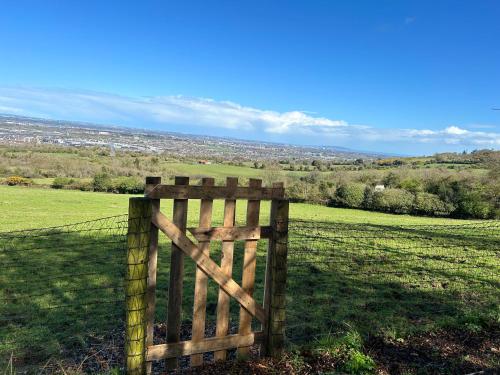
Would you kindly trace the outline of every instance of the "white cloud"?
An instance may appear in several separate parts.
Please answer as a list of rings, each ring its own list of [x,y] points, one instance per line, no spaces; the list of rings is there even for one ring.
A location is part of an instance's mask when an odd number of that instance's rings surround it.
[[[463,135],[468,133],[468,131],[464,129],[462,129],[456,126],[450,126],[445,129],[445,133],[453,135]]]
[[[451,144],[472,147],[500,147],[500,133],[467,130],[455,125],[450,125],[442,129],[383,129],[367,126],[349,124],[344,120],[321,117],[306,111],[297,111],[281,112],[250,107],[227,101],[217,101],[212,99],[177,96],[146,97],[138,98],[88,91],[13,87],[0,87],[0,112],[59,119],[71,119],[103,123],[112,123],[130,125],[151,125],[157,128],[181,130],[185,127],[201,127],[200,133],[209,134],[209,128],[220,128],[240,132],[241,136],[258,132],[288,136],[302,135],[314,138],[316,143],[331,144],[338,140],[344,140],[374,142],[414,142],[430,144]]]

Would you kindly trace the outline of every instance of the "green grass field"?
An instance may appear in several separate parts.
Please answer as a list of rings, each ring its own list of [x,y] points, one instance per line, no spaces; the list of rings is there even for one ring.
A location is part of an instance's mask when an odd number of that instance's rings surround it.
[[[14,230],[62,225],[127,213],[129,195],[125,195],[67,190],[42,189],[4,186],[0,185],[0,232]],[[309,220],[354,223],[394,224],[409,225],[418,224],[437,225],[475,222],[471,221],[449,219],[418,217],[406,215],[395,215],[351,209],[333,208],[318,205],[304,204],[292,204],[290,215],[291,219],[305,219]],[[190,208],[188,219],[194,224],[197,220],[199,207],[195,206]],[[223,203],[216,200],[214,210],[214,217],[219,218],[223,208]],[[243,220],[245,214],[243,202],[239,202],[237,212],[239,220]],[[172,212],[171,201],[164,201],[163,206],[166,213]],[[262,209],[263,221],[268,215],[268,205],[264,203]]]
[[[474,332],[496,329],[500,316],[498,301],[500,262],[497,255],[500,243],[498,223],[394,215],[305,204],[291,204],[291,220],[287,307],[289,345],[313,345],[326,336],[337,336],[355,330],[365,339],[375,336],[388,340],[405,340],[415,333],[453,327]],[[126,231],[126,217],[67,228],[61,232],[21,232],[14,237],[0,236],[0,286],[0,355],[0,363],[9,359],[12,352],[17,369],[22,369],[29,365],[38,366],[49,358],[74,358],[74,353],[115,337],[123,314],[124,235]],[[75,191],[0,186],[0,232],[65,225],[109,216],[126,214],[129,196]],[[168,241],[162,236],[159,259],[157,321],[164,322],[166,315],[170,246]],[[187,259],[182,319],[189,324],[192,314],[195,265]],[[262,300],[266,242],[259,241],[255,297]],[[214,321],[218,289],[215,283],[209,281],[207,319]],[[241,280],[243,243],[237,242],[235,246],[234,279]],[[189,209],[188,226],[196,226],[199,212],[199,202],[192,202]],[[214,205],[214,225],[221,224],[223,204],[217,200]],[[237,224],[244,225],[245,202],[237,205]],[[262,203],[261,224],[269,221],[269,204]],[[213,243],[211,255],[220,262],[220,243]],[[168,217],[172,211],[172,202],[162,201],[162,210]],[[237,325],[238,305],[231,303],[233,322]],[[22,317],[29,316],[27,324]]]

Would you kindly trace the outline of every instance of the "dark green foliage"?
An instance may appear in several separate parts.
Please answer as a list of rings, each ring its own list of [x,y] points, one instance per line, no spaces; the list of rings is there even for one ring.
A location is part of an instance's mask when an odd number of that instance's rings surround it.
[[[399,174],[393,172],[389,172],[384,178],[383,180],[383,184],[387,187],[395,188],[399,186],[400,184],[401,178]]]
[[[365,190],[366,186],[363,184],[355,183],[349,184],[343,184],[338,187],[335,194],[335,201],[340,205],[345,207],[358,208],[362,207],[365,195]]]
[[[56,177],[53,181],[51,185],[52,188],[57,189],[61,189],[66,187],[74,182],[74,180],[70,178],[64,177]]]
[[[138,194],[144,192],[144,183],[137,178],[133,177],[119,177],[112,181],[113,188],[113,192],[124,194]]]
[[[93,189],[94,191],[103,192],[107,192],[112,190],[113,186],[111,177],[106,173],[100,173],[95,175],[93,180],[92,183]]]
[[[456,211],[457,215],[463,217],[472,217],[476,218],[485,219],[491,217],[493,213],[492,208],[484,199],[479,191],[471,191],[461,190],[458,196],[458,207]]]
[[[433,194],[429,193],[420,192],[415,195],[414,207],[415,213],[428,216],[448,216],[454,211],[455,207],[450,203],[444,202],[440,199],[438,195]]]
[[[419,192],[423,190],[423,184],[421,180],[418,180],[414,178],[408,178],[404,180],[399,184],[399,188],[406,190],[410,192],[415,193]]]
[[[111,178],[108,174],[104,173],[100,173],[95,176],[92,182],[92,187],[94,191],[106,192],[110,192],[122,194],[138,194],[144,192],[144,185],[142,181],[135,177],[123,177]]]
[[[413,194],[405,190],[401,189],[386,189],[383,191],[374,193],[372,205],[374,209],[381,211],[394,213],[401,214],[406,214],[411,212],[413,208],[414,196]]]

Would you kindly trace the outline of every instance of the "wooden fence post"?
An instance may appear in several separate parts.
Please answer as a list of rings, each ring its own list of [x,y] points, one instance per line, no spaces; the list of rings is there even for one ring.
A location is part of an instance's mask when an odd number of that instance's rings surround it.
[[[152,346],[154,342],[154,323],[156,299],[156,278],[157,270],[158,248],[158,228],[151,224],[150,235],[150,242],[148,258],[148,272],[147,295],[147,303],[146,318],[147,322],[146,347]],[[155,189],[157,185],[161,184],[161,177],[146,177],[145,184],[145,196]],[[152,207],[153,211],[160,212],[160,199],[154,199],[152,202]],[[146,362],[146,373],[150,374],[152,370],[152,362]]]
[[[264,300],[265,300],[266,311],[268,315],[267,324],[264,328],[266,339],[264,350],[265,355],[275,357],[280,357],[284,349],[285,327],[285,295],[287,271],[288,233],[289,203],[288,199],[273,199],[271,205],[271,217],[272,235],[269,244],[268,257],[268,261],[266,273],[266,287]]]
[[[150,199],[146,198],[130,198],[129,203],[129,216],[127,240],[128,245],[127,256],[126,291],[126,337],[125,348],[126,366],[127,374],[144,374],[146,370],[146,323],[148,264],[148,253],[150,245],[150,237],[152,214],[152,203]]]

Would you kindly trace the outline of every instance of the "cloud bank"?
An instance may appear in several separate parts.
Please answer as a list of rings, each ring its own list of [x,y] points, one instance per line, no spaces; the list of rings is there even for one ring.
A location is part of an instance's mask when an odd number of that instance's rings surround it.
[[[303,111],[280,112],[249,107],[228,101],[217,101],[212,99],[177,96],[144,97],[138,98],[95,92],[78,90],[14,87],[0,87],[0,112],[39,117],[132,125],[168,130],[182,131],[184,126],[190,129],[199,128],[199,133],[210,134],[210,129],[224,129],[239,134],[241,138],[263,132],[269,135],[296,136],[301,135],[317,140],[321,144],[334,144],[336,140],[403,142],[456,145],[472,147],[500,148],[500,133],[468,130],[455,125],[449,125],[441,129],[382,129],[374,127],[351,124],[343,120],[314,116]]]

